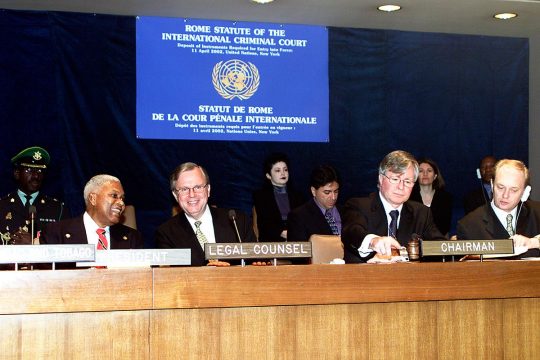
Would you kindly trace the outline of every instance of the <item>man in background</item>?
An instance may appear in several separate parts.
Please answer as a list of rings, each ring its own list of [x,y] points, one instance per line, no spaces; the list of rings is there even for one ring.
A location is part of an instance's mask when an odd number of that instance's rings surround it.
[[[13,166],[13,175],[17,185],[17,190],[5,196],[0,199],[0,231],[3,244],[31,244],[33,239],[38,236],[44,225],[69,217],[63,203],[42,193],[41,189],[50,161],[50,154],[43,148],[35,146],[21,151],[10,160]]]
[[[496,163],[494,168],[493,191],[493,200],[471,212],[457,223],[457,239],[461,240],[490,239],[500,239],[513,238],[515,247],[526,247],[530,249],[519,257],[539,257],[540,253],[538,249],[538,239],[540,235],[540,203],[527,199],[530,192],[530,186],[528,186],[529,172],[524,163],[518,160],[503,159]]]
[[[415,233],[424,240],[445,239],[434,223],[430,209],[424,205],[409,199],[413,187],[418,177],[419,165],[415,158],[408,152],[397,150],[386,155],[379,165],[378,185],[379,191],[365,198],[353,198],[347,201],[345,206],[342,239],[344,246],[344,260],[348,263],[366,262],[377,254],[385,256],[391,255],[392,248],[398,249],[406,245]]]
[[[251,220],[244,214],[236,211],[234,215],[240,238],[238,238],[230,209],[216,208],[208,206],[211,189],[209,176],[203,167],[191,162],[180,164],[170,176],[170,190],[183,211],[158,227],[155,238],[157,248],[186,248],[191,249],[191,266],[211,265],[220,266],[227,266],[231,263],[212,261],[210,263],[205,260],[204,243],[255,242],[255,238]]]
[[[493,196],[491,186],[491,181],[493,180],[494,172],[494,167],[497,160],[491,155],[483,158],[480,163],[479,167],[480,179],[481,186],[465,195],[463,203],[464,207],[465,215],[471,212],[482,205],[490,203]]]
[[[310,179],[310,189],[313,196],[309,201],[291,211],[288,218],[288,241],[308,241],[311,235],[315,234],[324,235],[341,235],[341,216],[336,206],[339,194],[340,182],[338,175],[334,168],[328,165],[320,165],[312,171]]]

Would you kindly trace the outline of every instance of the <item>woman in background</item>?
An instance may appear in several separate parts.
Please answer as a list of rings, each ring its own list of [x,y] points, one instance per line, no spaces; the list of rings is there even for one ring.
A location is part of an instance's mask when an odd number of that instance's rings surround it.
[[[254,200],[254,217],[256,217],[260,241],[286,241],[287,237],[287,216],[290,211],[304,202],[302,196],[287,186],[289,179],[289,161],[286,155],[281,153],[274,153],[266,158],[264,164],[264,173],[267,180],[263,188],[255,192],[253,196]]]
[[[452,195],[444,190],[445,182],[436,163],[432,159],[425,158],[419,160],[419,175],[418,180],[411,194],[410,199],[414,201],[420,202],[431,208],[432,214],[436,225],[440,232],[448,237],[448,233],[450,229],[452,214]]]

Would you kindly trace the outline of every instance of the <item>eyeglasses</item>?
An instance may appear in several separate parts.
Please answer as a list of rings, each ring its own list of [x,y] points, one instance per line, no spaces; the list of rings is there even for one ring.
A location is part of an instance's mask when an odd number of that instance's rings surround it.
[[[203,193],[206,188],[209,185],[207,184],[203,185],[197,185],[193,187],[184,187],[177,189],[173,190],[175,191],[177,195],[181,195],[184,196],[189,194],[191,189],[195,194],[198,194]]]
[[[411,188],[414,186],[415,181],[408,179],[401,179],[397,177],[389,177],[385,174],[383,173],[379,173],[382,175],[387,178],[390,184],[398,184],[403,181],[403,185],[406,187]]]

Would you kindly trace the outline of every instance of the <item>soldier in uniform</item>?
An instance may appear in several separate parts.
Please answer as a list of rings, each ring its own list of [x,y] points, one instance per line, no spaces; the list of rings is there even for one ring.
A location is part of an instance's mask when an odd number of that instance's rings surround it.
[[[21,151],[11,159],[14,169],[13,174],[17,184],[17,190],[0,199],[0,233],[2,244],[29,244],[39,235],[39,231],[43,228],[45,224],[69,217],[63,203],[40,192],[41,187],[50,161],[49,153],[41,147],[31,147]],[[32,230],[32,214],[34,219]]]

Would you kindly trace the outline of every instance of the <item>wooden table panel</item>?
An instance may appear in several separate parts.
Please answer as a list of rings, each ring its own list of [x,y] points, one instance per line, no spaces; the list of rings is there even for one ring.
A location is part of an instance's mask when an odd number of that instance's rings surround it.
[[[149,310],[144,311],[64,313],[14,315],[0,315],[0,331],[3,335],[0,339],[0,357],[4,359],[47,359],[52,358],[61,360],[90,359],[148,359],[149,355],[148,333],[149,325]]]
[[[86,311],[101,311],[147,309],[152,309],[152,269],[90,269],[47,271],[0,271],[0,314]]]
[[[155,308],[193,308],[317,304],[418,301],[528,297],[540,297],[540,262],[510,261],[497,262],[439,263],[408,263],[385,265],[319,265],[297,266],[259,267],[255,266],[222,268],[203,267],[197,268],[163,268],[154,270]]]

